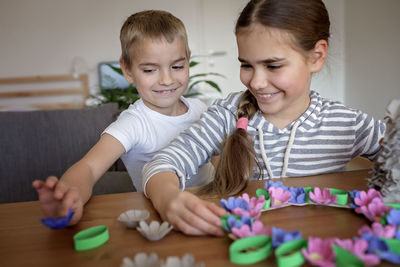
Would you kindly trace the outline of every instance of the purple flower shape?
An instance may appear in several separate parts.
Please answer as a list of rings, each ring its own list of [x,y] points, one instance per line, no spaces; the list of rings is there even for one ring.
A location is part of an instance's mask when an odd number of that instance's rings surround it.
[[[247,210],[248,204],[245,200],[240,197],[236,198],[234,197],[229,197],[228,200],[222,199],[220,201],[221,205],[226,211],[231,212],[233,209],[238,208],[242,209]]]
[[[273,227],[272,228],[272,244],[273,248],[277,248],[278,247],[282,244],[291,241],[296,240],[301,238],[301,233],[298,231],[293,231],[287,232],[284,230],[279,228]]]
[[[338,239],[335,239],[334,243],[346,250],[354,254],[355,255],[360,259],[368,266],[372,266],[380,264],[380,260],[379,257],[374,254],[370,253],[366,253],[368,252],[368,243],[366,240],[362,239],[355,240],[347,239],[342,240]]]
[[[291,203],[297,204],[301,204],[305,203],[306,199],[306,195],[305,191],[303,187],[295,188],[297,187],[289,187],[289,192],[290,190],[291,199],[288,201]]]
[[[382,224],[378,222],[374,222],[372,225],[372,227],[365,225],[358,230],[358,234],[361,236],[366,233],[369,233],[373,235],[373,236],[386,238],[390,239],[394,238],[394,237],[396,233],[396,228],[395,226],[390,224],[390,225],[383,226]]]
[[[350,196],[350,201],[351,201],[349,205],[353,208],[354,208],[354,209],[359,207],[359,206],[355,204],[354,199],[356,198],[360,198],[360,191],[358,190],[351,190],[353,191],[348,191],[348,195]]]
[[[227,220],[226,223],[227,221],[228,228],[224,227],[225,230],[229,232],[233,231],[232,230],[232,228],[239,228],[243,226],[243,225],[247,225],[249,226],[252,224],[251,219],[247,216],[245,215],[240,218],[238,218],[232,215],[230,215]]]
[[[368,252],[371,253],[375,254],[380,258],[388,261],[392,263],[399,264],[400,262],[400,255],[391,252],[388,244],[383,240],[378,237],[372,235],[367,233],[362,236],[362,238],[366,240],[368,243]]]
[[[355,198],[356,204],[360,203],[359,207],[355,209],[355,212],[364,214],[364,216],[368,218],[371,221],[380,221],[382,216],[383,216],[391,210],[392,210],[392,207],[388,206],[386,206],[381,197],[376,197],[372,199],[367,201],[364,200],[358,201]],[[361,191],[360,196],[362,199],[362,192]]]
[[[392,209],[389,213],[386,219],[387,219],[388,223],[391,224],[395,225],[396,227],[400,227],[400,210]]]
[[[251,226],[244,224],[239,228],[237,227],[232,228],[232,233],[239,238],[250,237],[248,236],[267,235],[271,235],[271,229],[267,227],[264,227],[263,223],[261,221],[255,220]]]
[[[281,188],[285,190],[288,190],[288,187],[284,186],[282,182],[283,181],[278,181],[274,182],[271,180],[270,180],[265,183],[265,187],[266,191],[269,191],[269,188],[273,187],[274,188]]]
[[[314,266],[329,267],[334,267],[336,266],[334,262],[335,256],[332,246],[333,241],[334,243],[334,239],[325,239],[309,237],[307,250],[303,249],[302,252],[303,256]]]
[[[319,187],[315,187],[314,190],[314,192],[310,191],[309,194],[310,199],[316,203],[322,205],[328,205],[336,203],[337,197],[336,195],[332,195],[329,189],[328,188],[324,188],[322,192],[321,191]]]
[[[56,218],[52,217],[46,218],[42,218],[40,219],[43,224],[53,229],[61,229],[67,227],[75,212],[71,211],[71,208],[69,208],[67,213],[66,217],[62,217]]]

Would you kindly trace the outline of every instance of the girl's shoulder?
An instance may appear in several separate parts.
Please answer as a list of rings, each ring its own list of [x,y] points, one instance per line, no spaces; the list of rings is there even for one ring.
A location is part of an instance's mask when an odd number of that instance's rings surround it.
[[[218,107],[221,108],[226,109],[235,114],[237,114],[236,113],[240,99],[241,99],[244,92],[245,91],[238,91],[240,92],[236,92],[230,93],[227,97],[220,99],[218,99],[214,101],[213,105]]]
[[[311,106],[314,106],[314,108],[319,114],[321,116],[329,114],[336,114],[337,116],[356,117],[363,115],[364,113],[360,110],[344,105],[341,101],[331,100],[323,97],[316,92],[315,91],[311,91],[310,95],[311,99]]]

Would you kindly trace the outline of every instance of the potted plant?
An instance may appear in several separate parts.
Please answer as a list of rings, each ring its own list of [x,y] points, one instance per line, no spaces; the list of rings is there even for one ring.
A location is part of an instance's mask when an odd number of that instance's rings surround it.
[[[132,104],[140,98],[136,89],[135,85],[130,84],[128,88],[121,88],[117,87],[109,88],[100,87],[99,93],[95,95],[91,95],[92,99],[99,104],[112,103],[117,103],[120,111],[128,108],[130,104]],[[226,77],[218,73],[212,72],[207,73],[201,73],[190,75],[189,80],[189,84],[187,89],[183,96],[186,97],[192,97],[202,95],[199,85],[206,84],[210,87],[221,93],[221,89],[217,83],[207,78],[210,76]],[[122,69],[111,64],[105,64],[112,70],[123,77]],[[200,62],[191,60],[189,64],[190,69],[197,66]],[[112,79],[112,77],[108,77],[108,79]]]

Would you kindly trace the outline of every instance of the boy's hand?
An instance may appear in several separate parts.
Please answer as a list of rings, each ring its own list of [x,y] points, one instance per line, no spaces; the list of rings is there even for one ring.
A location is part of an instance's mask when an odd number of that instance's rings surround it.
[[[207,201],[202,200],[193,194],[188,192],[183,192],[179,191],[175,194],[169,194],[164,200],[158,210],[162,218],[172,224],[174,228],[179,230],[186,234],[193,235],[214,235],[221,236],[225,234],[221,228],[221,221],[220,216],[224,215],[226,211],[215,204]]]
[[[65,217],[67,214],[69,208],[76,213],[70,221],[70,225],[76,224],[82,216],[83,208],[82,200],[78,190],[60,181],[54,176],[49,176],[45,182],[38,180],[33,181],[32,186],[36,189],[38,193],[42,211],[45,217]]]

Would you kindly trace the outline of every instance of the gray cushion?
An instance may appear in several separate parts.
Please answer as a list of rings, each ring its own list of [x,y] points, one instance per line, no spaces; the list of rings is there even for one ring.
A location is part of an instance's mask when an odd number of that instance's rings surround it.
[[[101,106],[82,109],[50,110],[14,112],[0,112],[0,203],[20,201],[37,200],[36,192],[31,185],[32,181],[36,179],[44,179],[50,175],[60,176],[69,167],[80,159],[98,140],[102,132],[116,117],[118,113],[118,108],[116,104],[106,104]]]
[[[95,185],[93,189],[93,195],[128,192],[132,192],[136,191],[128,172],[124,171],[108,171],[101,177]]]

